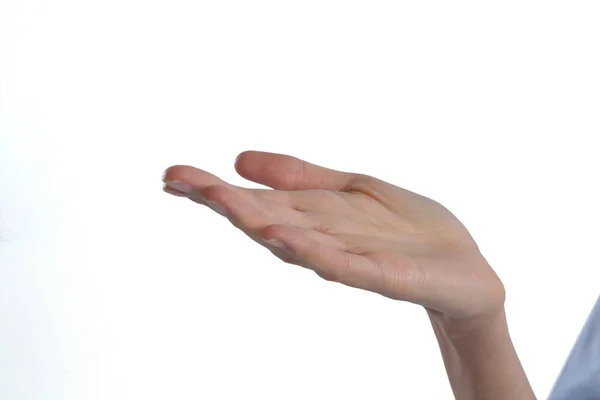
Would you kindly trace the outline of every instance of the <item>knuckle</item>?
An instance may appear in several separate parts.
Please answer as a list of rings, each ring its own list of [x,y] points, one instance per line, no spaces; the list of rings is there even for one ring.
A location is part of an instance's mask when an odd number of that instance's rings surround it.
[[[213,185],[207,187],[202,190],[202,196],[207,200],[214,201],[218,201],[222,199],[226,192],[226,189],[223,188],[217,185]]]
[[[351,261],[349,257],[342,255],[336,267],[329,270],[325,270],[321,269],[317,271],[315,271],[319,276],[328,281],[337,282],[343,282],[349,271],[351,266]]]
[[[376,180],[376,178],[370,175],[358,173],[357,174],[353,174],[353,178],[350,181],[350,187],[353,188],[359,188],[365,186],[369,186],[373,184]]]
[[[349,257],[347,253],[342,253],[340,257],[341,267],[340,273],[339,275],[343,276],[347,275],[350,270],[352,262],[351,263],[351,258]]]

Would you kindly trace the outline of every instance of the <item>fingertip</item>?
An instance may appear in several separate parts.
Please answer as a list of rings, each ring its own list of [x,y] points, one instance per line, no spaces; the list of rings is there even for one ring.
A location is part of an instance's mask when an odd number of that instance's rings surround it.
[[[252,157],[256,154],[260,152],[252,150],[247,150],[238,154],[234,162],[234,168],[242,177],[246,177],[252,169],[253,162],[252,161]]]
[[[243,151],[237,155],[235,160],[234,163],[236,165],[239,163],[240,159],[244,158],[247,154],[254,152],[253,150],[247,150]]]
[[[169,178],[169,176],[172,174],[171,169],[175,166],[170,166],[166,168],[165,168],[162,174],[162,179],[161,177],[162,182],[167,182]]]
[[[237,173],[241,175],[242,175],[241,161],[246,153],[248,152],[246,151],[243,152],[238,154],[235,159],[234,164],[234,168]]]
[[[246,179],[275,189],[281,189],[286,190],[293,189],[294,174],[297,169],[297,164],[299,160],[294,157],[284,154],[269,152],[251,150],[247,150],[238,155],[235,164],[235,169],[239,175]]]
[[[182,177],[185,177],[191,173],[199,169],[192,166],[186,165],[171,165],[163,171],[162,178],[162,182],[166,182],[178,180],[183,180]]]

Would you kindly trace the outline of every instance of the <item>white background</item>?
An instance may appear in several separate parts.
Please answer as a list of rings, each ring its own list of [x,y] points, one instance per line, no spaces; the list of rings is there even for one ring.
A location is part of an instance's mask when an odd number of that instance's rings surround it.
[[[513,1],[493,2],[297,1],[0,0],[0,399],[42,399],[452,399],[435,337],[422,308],[322,280],[310,271],[282,263],[208,208],[161,192],[161,173],[171,164],[192,164],[240,185],[245,183],[232,169],[236,154],[248,149],[288,153],[333,168],[370,174],[440,201],[464,222],[508,288],[507,313],[514,343],[538,397],[545,399],[598,295],[599,259],[598,137],[600,130],[600,11],[597,2]]]

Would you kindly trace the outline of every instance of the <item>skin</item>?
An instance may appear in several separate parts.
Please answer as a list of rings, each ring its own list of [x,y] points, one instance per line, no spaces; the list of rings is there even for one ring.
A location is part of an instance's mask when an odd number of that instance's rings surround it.
[[[431,199],[367,175],[328,169],[288,155],[253,151],[240,153],[235,162],[235,170],[246,179],[263,185],[271,189],[244,188],[227,183],[209,172],[189,166],[177,165],[167,168],[163,174],[164,190],[172,195],[184,197],[209,207],[227,218],[232,224],[283,261],[310,269],[323,279],[374,292],[395,300],[406,301],[423,306],[429,317],[440,347],[456,399],[535,399],[509,337],[504,310],[505,290],[501,281],[481,253],[475,241],[463,224],[444,206]]]

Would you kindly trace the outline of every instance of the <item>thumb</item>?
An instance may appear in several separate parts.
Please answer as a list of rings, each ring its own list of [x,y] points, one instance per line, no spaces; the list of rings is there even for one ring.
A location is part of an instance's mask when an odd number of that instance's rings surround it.
[[[325,168],[288,155],[256,151],[246,151],[237,156],[235,163],[235,169],[245,179],[265,185],[274,189],[287,190],[323,189],[328,190],[341,191],[352,182],[356,174]]]

